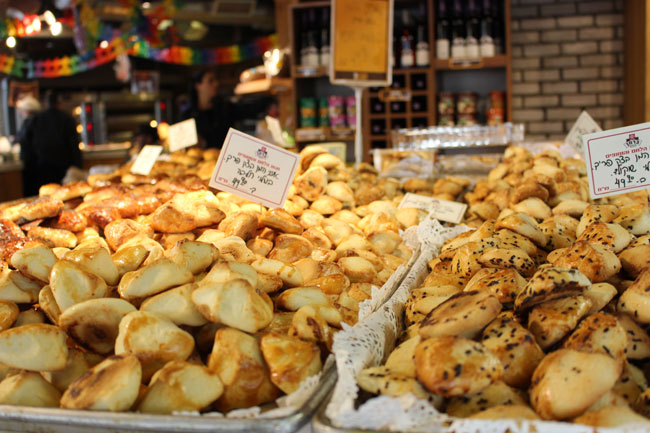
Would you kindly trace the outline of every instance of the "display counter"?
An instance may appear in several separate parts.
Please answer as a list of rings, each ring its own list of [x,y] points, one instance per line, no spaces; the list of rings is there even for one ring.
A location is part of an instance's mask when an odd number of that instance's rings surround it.
[[[0,189],[0,202],[4,202],[18,199],[23,197],[22,175],[23,165],[21,161],[8,161],[6,162],[0,163],[0,185],[2,186]]]
[[[130,147],[130,143],[112,143],[108,144],[101,144],[82,148],[83,158],[83,169],[88,170],[92,167],[98,165],[111,165],[115,164],[122,165],[126,160]]]

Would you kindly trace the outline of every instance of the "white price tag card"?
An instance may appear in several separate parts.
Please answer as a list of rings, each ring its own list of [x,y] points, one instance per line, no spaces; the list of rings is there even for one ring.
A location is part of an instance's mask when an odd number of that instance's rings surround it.
[[[266,116],[265,118],[269,131],[270,131],[274,141],[281,146],[285,146],[285,141],[283,135],[281,126],[279,120],[271,116]]]
[[[331,154],[336,156],[344,162],[346,162],[347,154],[347,145],[343,142],[328,142],[324,143],[319,143],[314,146],[322,147],[327,150]]]
[[[141,150],[138,155],[131,168],[131,173],[143,175],[148,175],[153,167],[158,157],[161,153],[163,149],[163,146],[153,145],[145,145]]]
[[[411,193],[407,193],[398,207],[399,208],[415,208],[424,210],[429,212],[429,217],[456,224],[460,223],[467,209],[466,204],[443,200]]]
[[[397,209],[408,208],[415,208],[427,211],[431,211],[432,202],[433,198],[431,197],[419,195],[412,193],[406,193],[404,197],[400,203]]]
[[[594,199],[650,188],[650,122],[641,124],[584,135],[583,138],[590,191],[590,195]]]
[[[241,197],[264,205],[271,208],[280,208],[284,205],[300,159],[299,155],[241,132],[230,127],[209,184],[213,188],[232,193]]]
[[[169,151],[174,152],[187,147],[192,146],[198,143],[198,138],[196,124],[194,117],[189,119],[185,120],[169,126],[169,137],[168,141],[169,145]]]
[[[582,158],[584,154],[584,150],[582,136],[584,135],[603,131],[600,127],[590,115],[586,111],[582,111],[578,118],[572,127],[565,139],[565,142],[571,146],[578,152]]]

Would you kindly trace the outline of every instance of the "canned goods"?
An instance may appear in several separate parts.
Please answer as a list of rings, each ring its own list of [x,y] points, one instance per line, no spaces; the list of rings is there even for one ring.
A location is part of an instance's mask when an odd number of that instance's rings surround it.
[[[454,117],[453,115],[444,114],[439,116],[438,121],[438,125],[441,126],[455,126]]]
[[[447,115],[453,115],[455,112],[455,102],[454,93],[444,92],[439,94],[438,109],[438,113],[440,116]]]
[[[499,125],[503,123],[504,121],[504,110],[501,108],[491,108],[487,110],[487,124],[491,126]]]
[[[505,95],[503,91],[493,91],[489,93],[490,103],[490,108],[495,109],[499,109],[503,110],[504,106],[504,99]]]
[[[300,98],[299,102],[300,108],[300,123],[302,127],[317,127],[316,106],[316,98]]]
[[[327,98],[319,98],[318,113],[318,123],[321,127],[325,126],[329,126],[329,106]]]
[[[340,96],[328,96],[329,110],[329,119],[331,127],[337,128],[345,127],[346,117],[345,119],[344,101],[344,97]]]
[[[476,115],[472,113],[468,113],[466,114],[459,114],[458,117],[458,126],[469,126],[476,125],[477,123]]]
[[[348,127],[352,128],[356,128],[356,99],[354,96],[346,97],[346,118]]]
[[[472,114],[476,113],[477,99],[476,93],[470,92],[463,92],[459,93],[456,107],[458,114]]]

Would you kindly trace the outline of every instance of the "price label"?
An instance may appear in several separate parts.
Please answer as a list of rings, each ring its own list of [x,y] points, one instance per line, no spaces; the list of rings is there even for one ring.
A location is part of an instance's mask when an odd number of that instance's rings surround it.
[[[169,151],[174,152],[187,147],[192,146],[198,143],[198,138],[195,119],[192,118],[169,126],[169,137],[168,141],[169,145]]]
[[[320,147],[326,149],[329,153],[338,157],[341,161],[346,162],[347,160],[347,147],[345,143],[341,142],[332,142],[330,143],[320,143],[314,146]]]
[[[590,191],[590,195],[594,199],[650,188],[650,123],[641,124],[584,135],[583,138]]]
[[[145,176],[149,175],[158,157],[163,150],[162,146],[157,146],[147,145],[142,148],[135,161],[131,167],[131,173],[136,174],[141,174]]]
[[[280,208],[284,205],[300,159],[299,155],[251,136],[240,131],[230,128],[220,154],[209,184],[213,188],[233,193],[241,197],[264,205],[271,208]]]
[[[274,141],[278,144],[284,147],[286,144],[283,135],[281,126],[279,121],[275,118],[270,116],[266,116],[265,118],[269,131],[270,131]]]
[[[460,223],[467,209],[466,204],[443,200],[411,193],[407,193],[398,208],[415,208],[424,210],[429,212],[429,218],[433,218],[444,221],[456,224]]]
[[[572,127],[565,139],[565,143],[571,145],[582,157],[584,154],[584,150],[582,136],[586,134],[601,132],[602,130],[592,117],[585,111],[582,112]]]

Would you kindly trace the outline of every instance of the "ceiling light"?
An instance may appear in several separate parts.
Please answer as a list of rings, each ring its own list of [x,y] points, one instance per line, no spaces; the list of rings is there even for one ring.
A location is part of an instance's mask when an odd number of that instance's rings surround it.
[[[143,2],[142,4],[142,8],[145,9],[149,9],[151,7],[151,3],[149,2]]]
[[[50,25],[50,31],[53,36],[57,36],[61,34],[62,30],[62,24],[59,22],[54,22],[54,23]]]
[[[35,32],[40,32],[41,30],[41,22],[39,18],[37,16],[32,22],[32,24],[31,24],[34,31]]]
[[[100,48],[104,49],[108,48],[109,44],[108,41],[104,40],[102,41],[101,41],[99,45],[100,47]]]
[[[158,126],[158,122],[155,120],[151,120],[149,124],[151,128],[156,128]]]
[[[46,23],[50,26],[51,26],[56,22],[56,18],[52,12],[48,10],[47,10],[43,13],[43,17]]]
[[[6,40],[6,45],[10,48],[14,48],[16,45],[16,38],[12,36],[9,36]]]

